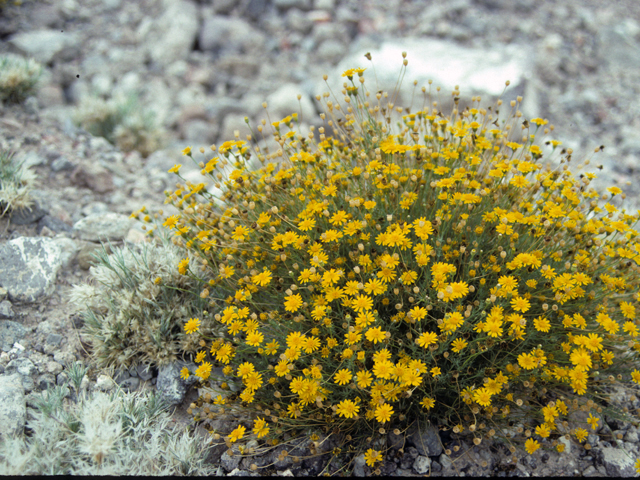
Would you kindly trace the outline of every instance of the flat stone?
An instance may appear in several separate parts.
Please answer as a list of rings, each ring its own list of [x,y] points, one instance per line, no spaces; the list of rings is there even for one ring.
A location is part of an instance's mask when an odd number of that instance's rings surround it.
[[[121,241],[126,237],[131,225],[131,219],[125,215],[113,213],[104,213],[100,214],[94,214],[80,220],[74,224],[73,231],[79,239],[95,242],[102,241]]]
[[[32,303],[52,294],[55,287],[56,276],[62,265],[61,249],[55,240],[47,238],[40,238],[20,237],[0,245],[0,286],[6,288],[10,300],[19,302]]]
[[[0,430],[0,435],[13,434],[19,434],[23,431],[26,421],[26,400],[20,374],[6,375],[6,370],[4,375],[0,377],[0,424],[2,427]]]

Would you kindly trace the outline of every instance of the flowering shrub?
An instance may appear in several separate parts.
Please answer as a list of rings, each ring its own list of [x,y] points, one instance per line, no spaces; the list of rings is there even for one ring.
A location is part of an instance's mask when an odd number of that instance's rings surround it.
[[[2,217],[8,212],[31,207],[33,200],[30,194],[36,182],[36,175],[32,170],[14,157],[14,152],[0,148],[0,217]]]
[[[106,100],[95,97],[84,98],[79,105],[74,115],[74,122],[94,135],[103,137],[126,152],[136,150],[145,158],[155,151],[162,148],[164,131],[157,125],[153,112],[143,110],[134,94],[128,97],[117,97]]]
[[[18,55],[10,54],[2,54],[0,57],[0,101],[11,103],[19,103],[23,101],[30,95],[34,94],[37,88],[38,82],[42,73],[42,65],[33,59],[26,59]]]
[[[383,460],[384,442],[372,443],[374,435],[406,429],[416,420],[471,435],[476,446],[485,438],[506,438],[533,453],[540,447],[564,449],[558,437],[569,434],[580,443],[604,424],[604,414],[621,416],[601,401],[612,384],[640,380],[640,372],[634,368],[638,353],[638,270],[640,245],[635,227],[638,217],[619,206],[624,194],[615,186],[602,195],[589,186],[594,173],[574,175],[567,169],[573,153],[554,140],[536,144],[554,128],[541,118],[526,120],[518,110],[521,99],[482,108],[479,96],[463,107],[456,86],[453,111],[445,116],[427,88],[423,87],[420,109],[396,107],[393,94],[369,91],[362,68],[348,70],[342,94],[326,93],[316,98],[324,103],[323,126],[301,135],[296,114],[272,123],[276,152],[236,139],[211,148],[215,156],[198,163],[203,173],[223,194],[217,198],[204,184],[182,183],[166,199],[180,211],[163,222],[175,233],[174,241],[190,253],[180,272],[203,281],[202,298],[211,298],[214,287],[229,292],[224,310],[185,325],[186,333],[201,336],[207,343],[195,358],[198,368],[182,375],[197,375],[204,385],[221,381],[224,394],[203,399],[191,410],[196,419],[211,418],[230,403],[252,415],[225,438],[228,444],[251,437],[276,445],[291,433],[333,436],[364,452],[370,467]],[[213,339],[200,332],[200,322],[224,324],[227,334]],[[222,367],[223,379],[212,377],[213,367]],[[256,130],[265,138],[266,120]],[[255,158],[261,168],[248,168]],[[182,153],[193,158],[190,147]],[[179,175],[180,164],[170,170]]]

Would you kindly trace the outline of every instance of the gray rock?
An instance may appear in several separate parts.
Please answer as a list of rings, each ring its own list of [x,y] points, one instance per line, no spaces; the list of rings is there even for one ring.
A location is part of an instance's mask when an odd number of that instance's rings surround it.
[[[599,55],[603,62],[610,67],[618,69],[635,69],[640,68],[640,26],[637,21],[631,18],[628,18],[617,24],[611,27],[603,28],[597,35],[599,47]]]
[[[152,60],[161,66],[167,66],[178,60],[186,58],[194,45],[198,32],[198,11],[195,3],[184,0],[170,1],[169,5],[159,18],[153,22],[153,28],[149,28],[146,38],[146,47]]]
[[[238,54],[250,52],[255,53],[256,49],[260,50],[265,40],[263,33],[256,29],[248,22],[240,18],[230,17],[218,15],[214,15],[205,19],[200,30],[198,37],[198,43],[201,50],[206,51],[210,51],[219,54]]]
[[[15,343],[21,341],[25,336],[27,332],[26,328],[19,323],[7,320],[4,321],[0,320],[0,348],[5,352],[9,352]]]
[[[52,374],[47,373],[40,375],[37,379],[36,384],[39,390],[42,391],[47,390],[52,387],[56,385],[56,377]]]
[[[287,13],[286,20],[287,26],[290,30],[302,33],[303,34],[307,34],[310,32],[314,25],[313,21],[307,15],[297,8],[293,8]]]
[[[112,175],[109,171],[97,165],[91,164],[79,165],[74,169],[69,178],[72,184],[78,187],[84,188],[88,188],[99,194],[103,194],[113,191],[115,188]]]
[[[177,405],[181,403],[185,396],[189,386],[197,381],[197,377],[193,375],[186,380],[180,378],[180,370],[185,366],[190,365],[184,362],[175,362],[159,368],[156,386],[157,390],[161,397],[171,405]]]
[[[52,294],[55,287],[56,276],[63,263],[60,248],[54,240],[47,238],[37,238],[21,237],[10,241],[0,246],[0,286],[7,288],[9,299],[13,301],[32,303]]]
[[[0,302],[0,318],[12,318],[15,316],[15,312],[12,309],[12,305],[10,301],[6,300]]]
[[[429,457],[423,456],[418,456],[415,460],[413,464],[413,468],[416,473],[421,474],[425,474],[429,472],[431,465],[431,461]]]
[[[52,333],[47,336],[47,337],[45,341],[47,344],[54,346],[59,346],[61,345],[64,338],[62,335]]]
[[[14,373],[17,373],[23,377],[28,377],[37,373],[37,369],[33,362],[27,358],[17,358],[12,360],[6,365],[5,370],[5,374],[10,375]]]
[[[322,60],[331,64],[335,64],[341,60],[346,55],[348,50],[346,46],[341,42],[337,40],[333,39],[329,39],[322,42],[319,46],[316,52],[317,56]]]
[[[49,212],[39,200],[35,200],[31,206],[12,210],[10,217],[10,223],[17,225],[29,225],[37,222]]]
[[[286,10],[292,8],[297,8],[303,10],[309,10],[311,7],[311,0],[274,0],[274,5],[278,8],[282,10]]]
[[[54,159],[51,165],[51,169],[55,172],[58,172],[72,170],[76,166],[66,157],[61,156],[61,157]]]
[[[442,453],[443,449],[437,428],[430,425],[421,424],[414,427],[408,433],[407,438],[409,443],[416,447],[420,455],[431,457],[438,456]]]
[[[605,447],[600,450],[602,458],[602,462],[608,475],[614,477],[629,477],[635,475],[634,464],[635,459],[634,456],[620,449],[612,447]]]
[[[98,376],[96,380],[95,389],[103,391],[111,391],[115,387],[115,383],[112,378],[107,375],[102,374]]]
[[[136,371],[137,375],[141,380],[146,381],[151,379],[153,375],[153,373],[149,365],[139,365],[136,367]]]
[[[354,459],[353,464],[353,475],[357,477],[365,477],[366,475],[364,468],[364,467],[366,463],[364,454],[360,454]]]
[[[0,429],[0,435],[13,434],[19,434],[23,431],[26,421],[26,400],[22,383],[21,378],[18,374],[0,376],[0,425],[3,425]]]
[[[115,213],[107,213],[105,214],[94,214],[80,220],[74,224],[73,231],[79,239],[83,240],[96,242],[101,241],[121,241],[126,237],[131,225],[131,219],[127,216]]]
[[[228,472],[231,472],[237,469],[239,465],[242,458],[237,447],[232,449],[233,455],[230,455],[228,450],[224,452],[220,458],[220,463],[223,469]]]
[[[9,43],[15,47],[26,56],[32,57],[38,61],[45,64],[51,62],[56,54],[60,53],[65,49],[71,49],[76,46],[80,37],[72,32],[62,32],[58,30],[37,30],[35,31],[23,32],[12,35],[9,39]]]
[[[213,6],[215,13],[229,14],[240,2],[237,0],[213,0]]]
[[[299,122],[309,122],[316,119],[317,113],[315,108],[311,100],[301,87],[292,83],[285,83],[273,93],[267,97],[267,106],[270,116],[273,121],[280,120],[285,117],[297,112]],[[296,95],[302,95],[299,102]]]
[[[140,379],[133,377],[131,377],[119,383],[119,386],[124,390],[128,392],[132,392],[137,390],[140,384]]]

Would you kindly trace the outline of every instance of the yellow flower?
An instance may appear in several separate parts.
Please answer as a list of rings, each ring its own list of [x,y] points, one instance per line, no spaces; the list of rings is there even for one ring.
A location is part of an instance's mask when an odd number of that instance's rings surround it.
[[[434,378],[435,377],[441,374],[441,370],[440,367],[433,367],[430,371],[430,372]]]
[[[174,165],[170,170],[169,168],[168,173],[178,173],[182,165],[180,164],[174,164]]]
[[[631,373],[632,379],[635,383],[640,384],[640,371],[639,371],[636,369],[634,369]]]
[[[549,320],[543,317],[538,317],[534,319],[534,326],[536,330],[545,333],[549,331],[551,326]]]
[[[229,436],[229,439],[231,443],[233,443],[243,438],[244,435],[246,430],[246,427],[242,426],[238,426],[237,428],[233,430]]]
[[[367,371],[362,370],[357,373],[357,386],[362,389],[368,388],[371,385],[372,381],[372,375],[371,373]]]
[[[637,459],[634,465],[635,470],[639,475],[640,473],[640,459]]]
[[[189,369],[186,367],[185,367],[181,370],[180,375],[183,380],[187,380],[189,378],[190,374]]]
[[[429,347],[431,345],[436,343],[437,339],[437,334],[434,332],[424,332],[417,340],[417,344],[422,347],[425,348]]]
[[[182,154],[183,156],[188,155],[191,153],[191,147],[187,146],[189,147],[186,147],[183,151],[182,149]]]
[[[356,417],[358,413],[360,408],[354,401],[350,400],[344,400],[337,405],[336,412],[342,417],[351,418]]]
[[[339,385],[343,385],[349,383],[349,382],[352,378],[352,376],[351,372],[347,369],[342,369],[335,374],[334,378],[334,382]]]
[[[371,448],[369,448],[365,454],[365,461],[368,466],[372,467],[374,466],[376,462],[381,462],[383,459],[382,453]]]
[[[469,343],[465,340],[460,338],[453,340],[452,344],[452,351],[456,353],[458,353],[464,349],[468,344]]]
[[[209,362],[203,362],[196,370],[194,375],[198,376],[204,380],[205,380],[209,377],[211,372],[212,366]]]
[[[393,407],[386,403],[377,406],[375,410],[375,417],[377,421],[381,423],[385,423],[390,420],[391,416],[394,412]]]
[[[575,428],[574,434],[577,440],[581,443],[587,438],[588,434],[588,433],[585,429],[581,428],[577,428],[576,430]]]
[[[550,430],[547,424],[545,423],[536,427],[535,431],[537,435],[538,435],[543,438],[547,438],[550,434]]]
[[[269,284],[271,280],[271,272],[265,269],[263,272],[253,276],[251,279],[253,283],[257,285],[264,286]]]
[[[532,454],[541,447],[538,441],[531,438],[529,438],[525,443],[525,450],[530,454]]]
[[[190,334],[195,332],[199,330],[200,322],[201,321],[197,318],[192,318],[184,325],[184,329],[187,334]]]
[[[473,394],[473,400],[477,403],[482,406],[491,406],[491,395],[489,391],[485,388],[478,388]]]
[[[375,344],[376,344],[385,340],[387,332],[383,331],[380,327],[372,327],[366,331],[365,336],[367,340]]]
[[[527,312],[530,308],[530,302],[524,298],[520,297],[514,297],[511,301],[512,308],[517,311],[523,313]]]
[[[266,423],[266,421],[262,418],[258,417],[258,418],[254,420],[254,425],[253,432],[258,438],[262,438],[268,434],[270,429],[269,428]]]
[[[420,403],[424,408],[428,410],[432,408],[435,404],[435,400],[431,398],[427,397],[424,397],[422,401]]]
[[[590,412],[588,419],[587,418],[587,423],[589,423],[594,431],[597,429],[599,419],[596,417],[594,417]]]
[[[285,297],[285,303],[284,301],[285,310],[291,312],[296,312],[303,304],[303,300],[300,294],[295,294]]]
[[[264,335],[261,333],[257,331],[252,331],[247,334],[246,342],[249,346],[253,346],[256,347],[260,345],[264,339]]]
[[[206,355],[206,352],[202,351],[199,351],[195,358],[195,363],[201,363],[204,359]]]

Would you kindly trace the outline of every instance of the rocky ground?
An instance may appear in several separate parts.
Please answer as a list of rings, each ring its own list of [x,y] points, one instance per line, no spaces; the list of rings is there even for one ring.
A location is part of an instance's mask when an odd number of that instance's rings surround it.
[[[4,105],[0,111],[0,147],[12,150],[38,174],[37,207],[27,216],[0,219],[0,397],[26,415],[33,393],[64,381],[66,364],[87,357],[78,330],[82,323],[67,301],[71,285],[86,281],[91,254],[105,237],[116,243],[139,241],[143,233],[126,218],[143,204],[153,210],[163,207],[164,191],[174,183],[167,169],[181,161],[180,150],[188,145],[195,148],[230,139],[236,129],[243,131],[245,115],[255,123],[265,116],[261,103],[267,99],[272,120],[300,110],[305,124],[313,124],[317,106],[314,96],[323,91],[322,74],[338,77],[345,68],[364,65],[363,52],[372,51],[380,84],[392,86],[401,62],[399,51],[407,50],[410,67],[406,81],[432,79],[447,92],[457,84],[490,101],[508,78],[512,83],[504,98],[525,94],[524,115],[547,117],[555,126],[554,136],[573,149],[577,164],[599,145],[607,147],[592,160],[604,185],[621,184],[634,206],[640,198],[640,183],[634,180],[640,163],[640,3],[631,0],[605,3],[596,1],[472,0],[427,1],[377,0],[104,0],[25,0],[21,6],[8,5],[0,13],[0,53],[12,52],[38,59],[46,68],[39,92],[21,105]],[[475,445],[441,435],[445,448],[414,434],[403,454],[391,451],[381,472],[398,475],[576,475],[631,475],[639,446],[637,429],[629,425],[613,424],[608,426],[620,441],[593,443],[590,452],[574,447],[562,456],[538,452],[531,456],[515,455],[498,445]],[[107,99],[132,93],[138,96],[140,110],[152,112],[163,137],[160,148],[145,158],[139,151],[125,151],[75,126],[72,120],[89,97]],[[118,378],[132,389],[161,384],[159,372],[131,371]],[[224,456],[214,460],[220,463],[220,473],[242,472],[249,466]],[[314,474],[313,465],[281,464],[280,472]],[[91,371],[91,388],[112,388],[111,380]],[[176,418],[185,421],[185,407],[191,400],[183,387]],[[359,476],[370,471],[356,458],[353,472]],[[630,399],[621,395],[620,404],[630,405]],[[19,374],[21,386],[8,380]]]

